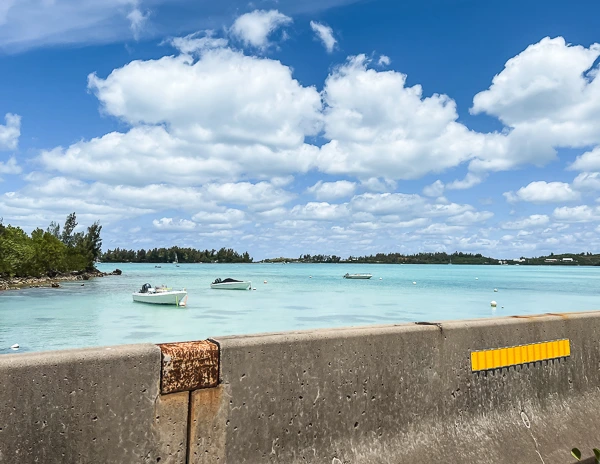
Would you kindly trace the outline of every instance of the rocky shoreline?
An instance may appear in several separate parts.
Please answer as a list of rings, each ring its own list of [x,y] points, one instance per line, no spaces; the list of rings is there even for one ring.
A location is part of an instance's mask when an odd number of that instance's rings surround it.
[[[86,281],[93,278],[115,275],[121,275],[122,271],[116,268],[113,272],[105,273],[97,270],[89,271],[74,271],[70,273],[62,274],[57,274],[52,276],[32,277],[17,277],[8,279],[4,278],[0,278],[0,291],[11,290],[16,290],[24,288],[52,287],[56,288],[60,287],[60,282],[69,281]]]

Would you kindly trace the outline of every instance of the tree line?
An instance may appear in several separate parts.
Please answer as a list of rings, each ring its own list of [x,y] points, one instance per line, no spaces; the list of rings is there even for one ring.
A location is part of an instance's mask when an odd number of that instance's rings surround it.
[[[297,259],[291,259],[279,258],[276,260],[282,260],[309,263],[370,263],[393,264],[498,264],[500,260],[484,256],[478,253],[476,254],[457,252],[450,254],[443,252],[437,252],[433,253],[419,253],[407,255],[399,253],[378,253],[373,255],[363,256],[349,256],[347,260],[335,255],[324,255],[320,254],[314,255],[306,254],[302,255]],[[275,261],[273,260],[264,260],[267,261]]]
[[[87,232],[74,232],[78,224],[75,212],[68,215],[61,232],[61,226],[54,221],[44,230],[38,227],[29,235],[19,227],[4,224],[0,217],[0,276],[5,278],[20,277],[35,277],[48,276],[53,277],[59,274],[74,271],[89,271],[94,270],[94,264],[100,255],[102,242],[100,235],[102,227],[97,221],[87,228]]]
[[[250,263],[254,261],[247,251],[241,254],[230,248],[222,248],[218,250],[213,249],[204,251],[191,248],[171,247],[169,248],[161,248],[133,250],[129,250],[117,248],[113,250],[108,250],[99,257],[103,262],[120,263],[124,262],[141,263],[161,263],[174,262],[176,257],[179,263],[210,263],[214,262],[225,263]]]

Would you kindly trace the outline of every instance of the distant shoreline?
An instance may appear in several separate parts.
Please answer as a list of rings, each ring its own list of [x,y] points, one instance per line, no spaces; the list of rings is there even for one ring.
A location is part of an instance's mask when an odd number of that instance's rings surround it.
[[[74,271],[70,273],[58,274],[52,277],[48,276],[32,277],[0,278],[0,291],[15,290],[26,288],[35,288],[60,287],[60,282],[77,281],[86,281],[94,278],[115,275],[121,275],[121,270],[115,269],[114,271],[107,273],[98,270],[88,271]]]

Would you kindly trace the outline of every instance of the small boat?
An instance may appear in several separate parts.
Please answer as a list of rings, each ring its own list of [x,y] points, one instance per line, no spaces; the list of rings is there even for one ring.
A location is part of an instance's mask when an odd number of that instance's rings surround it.
[[[174,291],[171,289],[163,286],[159,287],[154,287],[146,282],[138,292],[132,294],[133,300],[134,302],[138,302],[154,304],[185,306],[187,302],[187,292],[185,289],[178,291]]]
[[[350,274],[346,273],[343,277],[346,279],[371,279],[372,275],[370,274],[359,274],[361,273],[355,274]]]
[[[161,266],[159,265],[155,265],[155,268],[161,268]]]
[[[251,281],[241,281],[229,278],[222,280],[218,278],[209,286],[213,289],[218,289],[241,290],[251,290]]]

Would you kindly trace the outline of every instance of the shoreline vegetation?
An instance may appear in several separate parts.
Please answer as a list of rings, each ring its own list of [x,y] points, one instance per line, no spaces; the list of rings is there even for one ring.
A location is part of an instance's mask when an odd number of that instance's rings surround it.
[[[118,269],[109,274],[98,271],[94,265],[101,253],[102,242],[100,235],[102,227],[97,221],[87,228],[87,232],[74,232],[78,224],[75,212],[67,216],[63,229],[53,221],[45,231],[38,227],[29,235],[19,227],[4,224],[0,218],[0,290],[6,290],[26,287],[59,286],[58,281],[87,280],[92,277],[101,277],[105,275],[120,275]]]

